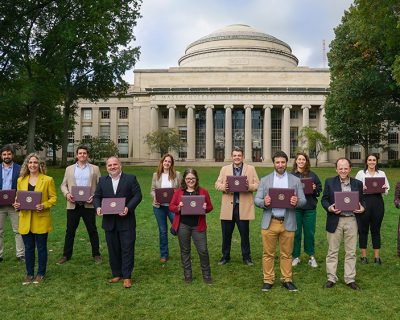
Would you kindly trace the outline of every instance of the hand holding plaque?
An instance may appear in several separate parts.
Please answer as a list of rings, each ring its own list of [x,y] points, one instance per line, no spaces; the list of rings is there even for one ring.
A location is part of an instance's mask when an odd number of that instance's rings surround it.
[[[125,201],[126,201],[125,197],[121,197],[123,198],[104,198],[102,199],[101,208],[101,214],[104,215],[113,214],[124,215],[125,211]]]
[[[18,190],[17,192],[16,201],[20,204],[19,209],[22,210],[38,210],[37,206],[41,204],[42,194],[41,192],[30,191],[26,191]]]
[[[82,202],[86,202],[90,200],[91,194],[91,187],[89,186],[72,186],[71,189],[71,194],[73,198],[74,201]]]
[[[0,205],[3,206],[8,206],[13,204],[15,200],[16,194],[16,190],[14,189],[10,189],[12,190],[0,190]]]
[[[205,201],[205,196],[203,195],[191,195],[187,196],[182,196],[182,205],[180,213],[183,215],[205,215],[205,209],[204,205]]]
[[[365,186],[364,193],[368,194],[383,193],[384,193],[386,189],[384,188],[385,186],[385,178],[383,177],[366,177],[365,180]]]
[[[337,210],[348,212],[352,212],[356,210],[359,210],[360,206],[359,201],[359,195],[358,191],[351,191],[347,192],[334,192],[335,208]]]
[[[294,207],[295,206],[291,204],[291,199],[294,195],[295,197],[294,189],[290,188],[270,188],[268,193],[271,199],[270,206],[272,208],[280,208],[293,209]]]
[[[248,187],[247,176],[227,176],[227,183],[229,192],[246,192],[248,191]]]
[[[160,204],[169,203],[171,202],[174,192],[174,188],[156,188],[155,191],[155,198],[156,202]]]
[[[313,188],[313,182],[312,178],[302,178],[300,179],[303,187],[304,193],[306,195],[312,195],[314,191]]]

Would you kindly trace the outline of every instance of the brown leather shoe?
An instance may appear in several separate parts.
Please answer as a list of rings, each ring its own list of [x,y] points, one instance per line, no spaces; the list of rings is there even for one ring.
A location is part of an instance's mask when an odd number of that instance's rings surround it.
[[[160,258],[160,263],[164,264],[165,263],[169,260],[166,258]]]
[[[132,286],[132,280],[130,279],[124,279],[123,282],[123,287],[126,288],[131,288]]]
[[[95,265],[96,264],[100,264],[102,261],[102,257],[98,255],[99,256],[94,256]]]
[[[62,257],[58,260],[56,264],[59,265],[61,265],[65,263],[70,259],[65,256],[64,256]]]
[[[114,277],[110,279],[109,282],[110,283],[117,283],[122,279],[119,277]]]

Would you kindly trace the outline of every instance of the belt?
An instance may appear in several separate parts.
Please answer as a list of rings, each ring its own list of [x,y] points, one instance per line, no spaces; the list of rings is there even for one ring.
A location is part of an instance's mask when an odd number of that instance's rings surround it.
[[[272,220],[273,219],[283,222],[281,221],[284,221],[285,217],[284,219],[284,216],[280,217],[276,216],[272,216]]]

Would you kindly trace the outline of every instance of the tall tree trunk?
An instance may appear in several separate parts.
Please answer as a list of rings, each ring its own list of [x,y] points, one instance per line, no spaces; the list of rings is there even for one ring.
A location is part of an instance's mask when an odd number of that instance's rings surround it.
[[[68,133],[70,126],[70,117],[71,107],[67,101],[64,105],[63,114],[63,132],[61,144],[62,149],[61,166],[62,167],[66,167],[67,165],[67,159],[68,139]]]
[[[36,104],[32,104],[28,106],[28,130],[27,143],[26,147],[28,153],[31,153],[35,151],[35,142],[36,126],[37,110],[37,106]]]

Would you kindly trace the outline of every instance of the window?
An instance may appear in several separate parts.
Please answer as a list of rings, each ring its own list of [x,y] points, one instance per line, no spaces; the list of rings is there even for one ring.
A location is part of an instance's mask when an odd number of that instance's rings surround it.
[[[180,119],[185,119],[187,118],[187,114],[186,110],[180,110],[178,113]]]
[[[82,116],[83,120],[92,120],[92,109],[82,109]]]
[[[353,160],[357,160],[361,159],[361,149],[360,145],[354,145],[350,147],[350,159]]]
[[[295,156],[298,146],[298,127],[290,127],[290,158],[295,158]]]
[[[128,158],[128,148],[129,150],[128,143],[128,134],[129,130],[128,126],[118,126],[118,150],[119,157],[124,158]]]
[[[311,109],[310,107],[309,114],[309,119],[317,119],[317,109],[312,107]]]
[[[100,126],[99,136],[102,138],[106,139],[110,139],[110,126]]]
[[[398,160],[398,155],[399,155],[397,150],[391,149],[389,149],[388,152],[388,160]]]
[[[183,159],[186,158],[187,158],[187,127],[179,127],[178,130],[181,142],[183,144],[179,151],[179,158]]]
[[[271,151],[273,155],[277,151],[281,150],[281,114],[282,109],[277,109],[275,108],[271,110]]]
[[[84,142],[87,140],[92,138],[92,127],[90,126],[82,126],[82,135],[81,139],[83,143]]]
[[[68,131],[68,138],[67,153],[67,157],[73,157],[75,156],[74,149],[74,145],[75,141],[74,136],[74,132],[72,131]]]
[[[206,148],[206,112],[203,108],[202,110],[196,110],[195,119],[195,139],[196,144],[195,149],[196,158],[199,158],[204,159],[206,156],[205,152]]]
[[[397,128],[391,128],[388,133],[388,144],[398,144],[399,142],[398,133]]]
[[[299,110],[295,110],[291,109],[290,112],[290,119],[298,119],[299,117]]]
[[[161,118],[164,119],[168,119],[169,117],[169,111],[167,110],[162,110],[161,113]]]
[[[101,119],[110,119],[110,109],[108,108],[102,108],[104,109],[100,109],[100,115]]]
[[[128,108],[118,108],[119,118],[120,119],[128,119]]]

